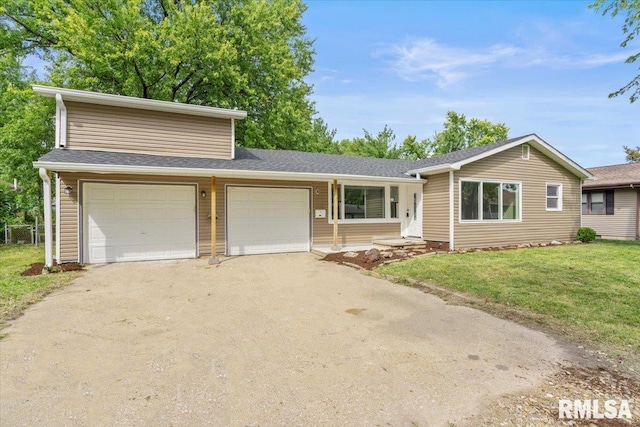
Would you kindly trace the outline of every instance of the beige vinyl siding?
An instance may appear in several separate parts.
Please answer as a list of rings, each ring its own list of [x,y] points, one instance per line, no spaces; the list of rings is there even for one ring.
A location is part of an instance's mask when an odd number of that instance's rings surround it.
[[[179,156],[202,157],[225,159],[231,159],[232,135],[232,123],[230,119],[213,118],[182,114],[72,102],[67,102],[67,148]]]
[[[210,178],[202,177],[192,177],[148,176],[116,174],[61,173],[60,216],[60,262],[77,262],[79,253],[79,222],[83,220],[79,218],[78,201],[80,193],[78,186],[79,181],[106,182],[116,183],[121,182],[142,183],[168,183],[197,184],[198,223],[198,245],[199,255],[210,255],[211,235],[211,224],[208,216],[210,210]],[[63,190],[67,186],[72,187],[71,195],[66,195]],[[203,199],[200,195],[201,190],[207,191],[207,197]]]
[[[312,193],[310,211],[312,227],[312,245],[331,245],[333,241],[333,224],[329,223],[327,218],[315,218],[314,209],[324,209],[329,217],[328,194],[328,182],[322,182],[238,179],[216,178],[216,186],[218,195],[216,203],[217,217],[217,249],[218,253],[224,253],[226,244],[225,199],[225,185],[277,186],[294,188],[299,187],[310,188]],[[338,240],[340,245],[367,243],[371,243],[373,238],[377,236],[400,236],[400,223],[367,223],[365,224],[339,224]]]
[[[114,174],[61,173],[61,188],[72,187],[71,195],[62,193],[60,197],[61,213],[61,262],[78,262],[79,245],[78,200],[79,193],[78,182],[83,181],[150,183],[173,183],[198,184],[198,247],[200,256],[207,256],[211,254],[211,222],[208,217],[211,212],[211,177],[180,177]],[[328,184],[323,182],[261,180],[216,178],[216,214],[217,218],[216,237],[216,248],[218,253],[224,253],[226,249],[225,192],[225,185],[241,185],[295,187],[310,188],[312,203],[310,213],[312,217],[312,245],[332,245],[333,225],[329,223],[327,218],[313,218],[314,209],[324,209],[328,212]],[[349,244],[370,243],[375,236],[400,236],[400,223],[367,223],[365,224],[339,224],[339,244],[344,245]],[[199,194],[204,190],[208,196],[203,199]]]
[[[423,239],[433,241],[449,242],[449,172],[426,177],[428,181],[423,187]]]
[[[478,247],[484,247],[532,242],[537,243],[549,242],[553,240],[573,241],[580,224],[581,202],[580,179],[564,168],[531,146],[529,160],[522,160],[522,146],[518,146],[462,167],[460,171],[456,171],[454,177],[454,220],[455,234],[454,243],[456,249]],[[522,217],[520,222],[507,222],[459,223],[459,182],[461,178],[492,180],[521,183],[522,207]],[[546,187],[546,183],[562,183],[562,211],[546,211]]]
[[[600,215],[586,214],[582,216],[582,225],[586,227],[592,227],[601,238],[623,239],[635,239],[637,219],[639,214],[637,198],[637,191],[633,189],[616,189],[614,192],[614,215]]]

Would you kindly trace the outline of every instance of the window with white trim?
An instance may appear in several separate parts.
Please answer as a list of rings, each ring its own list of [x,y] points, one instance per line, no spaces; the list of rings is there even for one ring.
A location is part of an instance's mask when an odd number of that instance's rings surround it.
[[[562,184],[546,183],[546,211],[562,211]]]
[[[391,220],[398,220],[399,216],[399,187],[386,185],[362,185],[338,184],[338,219],[350,222],[371,222]],[[329,199],[329,213],[328,218],[330,222],[333,220],[333,186],[330,184]]]
[[[495,221],[520,221],[521,197],[521,184],[514,182],[460,180],[460,218],[461,222],[470,221],[497,222]]]

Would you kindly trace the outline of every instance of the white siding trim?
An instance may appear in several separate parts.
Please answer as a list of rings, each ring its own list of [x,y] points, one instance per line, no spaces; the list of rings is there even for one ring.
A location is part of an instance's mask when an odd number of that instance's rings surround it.
[[[60,198],[61,191],[60,184],[60,174],[56,172],[56,187],[55,191],[56,205],[56,211],[55,216],[56,220],[55,229],[56,230],[55,235],[56,244],[55,251],[55,258],[58,264],[62,263],[60,257],[61,245],[61,240],[60,233],[61,235],[60,212],[60,207],[61,203]]]

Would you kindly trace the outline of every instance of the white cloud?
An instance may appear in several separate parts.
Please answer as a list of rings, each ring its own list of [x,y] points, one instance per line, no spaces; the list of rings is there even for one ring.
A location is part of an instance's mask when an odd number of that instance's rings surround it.
[[[392,60],[392,67],[399,76],[409,81],[414,81],[431,79],[436,81],[438,86],[445,87],[458,81],[468,76],[471,68],[490,64],[516,54],[519,49],[508,45],[496,45],[483,49],[475,50],[449,46],[438,43],[432,39],[414,39],[404,44],[398,44],[386,47],[375,53],[375,56],[390,56]]]
[[[384,57],[390,60],[391,68],[400,78],[411,82],[416,81],[433,80],[439,88],[445,88],[478,73],[478,69],[494,67],[515,68],[541,67],[561,69],[569,69],[592,68],[624,62],[630,54],[621,52],[611,53],[566,53],[557,51],[550,45],[538,44],[534,46],[498,44],[476,49],[465,48],[441,44],[430,38],[424,39],[411,39],[406,42],[387,46],[373,53],[374,57]]]

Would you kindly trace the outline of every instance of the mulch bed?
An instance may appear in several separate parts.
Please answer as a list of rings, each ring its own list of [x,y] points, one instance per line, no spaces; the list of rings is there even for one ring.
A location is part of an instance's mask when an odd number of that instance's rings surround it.
[[[407,249],[385,250],[380,250],[381,254],[387,253],[391,253],[390,257],[381,256],[379,260],[371,262],[366,259],[365,254],[366,251],[352,251],[358,255],[355,257],[348,257],[344,256],[349,252],[342,252],[329,254],[320,260],[324,261],[328,261],[350,266],[362,268],[367,270],[371,270],[386,262],[397,261],[411,258],[416,256],[423,255],[430,252],[440,252],[433,248],[429,248],[425,247]]]
[[[68,263],[58,264],[54,261],[53,267],[50,272],[54,273],[70,271],[80,271],[84,269],[84,265],[77,263]],[[39,262],[35,263],[32,263],[26,270],[21,273],[21,276],[34,276],[41,275],[43,271],[44,266],[44,262]]]

